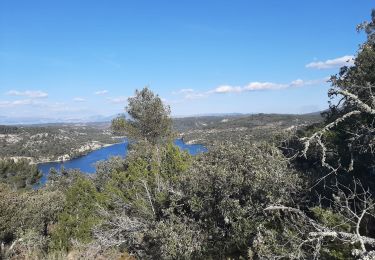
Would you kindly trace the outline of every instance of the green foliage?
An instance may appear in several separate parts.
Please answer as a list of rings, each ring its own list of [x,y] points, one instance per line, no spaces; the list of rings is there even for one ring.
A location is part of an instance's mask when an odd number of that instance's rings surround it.
[[[57,190],[53,191],[41,190],[24,192],[11,190],[9,186],[0,183],[0,241],[11,241],[17,238],[19,232],[22,232],[28,230],[32,230],[43,236],[47,236],[50,232],[49,228],[57,219],[57,214],[61,211],[64,200],[63,193]]]
[[[148,186],[150,185],[154,186],[157,170],[157,165],[155,161],[151,150],[143,150],[144,147],[138,147],[138,151],[134,150],[128,155],[124,169],[114,170],[111,174],[109,179],[104,188],[104,192],[114,201],[120,200],[126,203],[132,203],[136,209],[146,215],[152,215],[152,210],[149,206],[148,200],[145,196],[146,188],[152,188]],[[139,153],[139,157],[134,155]]]
[[[346,169],[351,169],[351,174],[361,179],[372,174],[375,163],[375,156],[373,150],[374,145],[373,140],[373,135],[375,115],[371,113],[366,112],[359,103],[367,105],[370,109],[374,109],[375,73],[375,44],[374,37],[375,11],[373,11],[371,21],[361,24],[359,28],[364,29],[369,39],[360,47],[354,61],[354,66],[341,68],[339,73],[331,77],[332,86],[328,94],[333,98],[339,96],[341,102],[331,104],[330,109],[326,114],[326,124],[330,123],[348,113],[354,111],[360,111],[361,114],[349,117],[331,130],[331,138],[327,138],[326,142],[330,150],[334,150],[335,154],[329,158],[329,162],[336,166],[341,164],[339,172],[345,174]],[[355,96],[357,100],[341,94],[343,90]],[[375,182],[372,181],[368,183],[373,190],[375,187]]]
[[[183,172],[186,171],[190,164],[191,158],[188,153],[180,150],[177,146],[172,143],[168,143],[162,151],[162,155],[160,169],[160,173],[163,178],[167,181],[173,182],[177,181]]]
[[[11,159],[5,160],[0,160],[0,182],[8,184],[14,189],[30,188],[34,185],[37,184],[42,175],[38,169],[36,165],[31,165],[29,160],[23,159],[15,161]]]
[[[65,193],[76,181],[78,179],[83,177],[84,175],[80,170],[76,169],[71,169],[67,170],[62,166],[58,172],[55,168],[51,168],[48,177],[45,187],[46,190],[58,190]]]
[[[292,199],[299,189],[299,178],[297,173],[293,170],[278,149],[265,143],[260,144],[244,143],[240,145],[225,143],[193,159],[172,144],[161,147],[157,147],[141,142],[134,145],[124,163],[112,169],[102,192],[109,198],[107,210],[109,218],[100,226],[98,234],[116,234],[123,239],[120,246],[125,250],[135,250],[140,258],[163,259],[184,259],[199,258],[218,259],[228,257],[246,257],[248,248],[257,232],[257,226],[264,222],[263,208],[270,203],[292,203]],[[121,221],[113,219],[113,215],[120,216]],[[109,241],[109,237],[105,236],[101,240]]]
[[[191,157],[187,153],[182,151],[172,143],[168,143],[164,146],[153,146],[146,142],[139,142],[134,144],[122,166],[112,171],[108,180],[105,185],[104,190],[105,194],[115,202],[119,199],[125,203],[131,203],[132,209],[144,217],[153,219],[158,215],[166,202],[170,188],[175,186],[180,177],[190,164]]]
[[[125,160],[118,156],[114,156],[116,157],[112,157],[108,160],[96,162],[96,178],[94,179],[95,183],[96,186],[99,191],[103,191],[104,188],[107,183],[110,179],[113,173],[125,170],[126,166]]]
[[[6,251],[4,255],[5,259],[47,259],[46,255],[46,251],[48,244],[48,237],[40,233],[35,231],[33,228],[29,230],[20,230],[17,235],[18,239],[11,250]]]
[[[201,259],[205,257],[200,253],[204,252],[204,248],[207,244],[208,238],[205,233],[201,230],[199,225],[192,220],[179,218],[174,217],[174,218],[163,220],[157,223],[146,235],[149,242],[146,247],[146,250],[150,256],[151,254],[153,259]]]
[[[56,250],[67,249],[71,248],[71,241],[76,240],[83,243],[87,243],[91,241],[92,237],[91,229],[101,221],[97,214],[98,205],[104,202],[104,198],[97,191],[92,181],[83,177],[79,177],[67,191],[66,194],[66,200],[62,212],[59,214],[57,226],[52,235],[52,240],[51,247]]]
[[[291,196],[298,191],[298,175],[289,167],[287,162],[276,148],[265,144],[255,144],[245,143],[241,146],[226,143],[212,149],[206,154],[198,158],[188,170],[183,175],[180,185],[181,196],[174,196],[175,203],[171,203],[171,208],[165,212],[168,216],[178,216],[186,222],[185,217],[199,226],[199,233],[209,239],[198,242],[202,245],[199,253],[214,259],[228,257],[246,257],[249,242],[256,232],[257,225],[262,222],[264,206],[271,202],[286,203],[291,201]]]
[[[302,215],[285,212],[274,212],[274,214],[268,216],[263,223],[257,226],[257,235],[252,239],[252,243],[248,251],[250,259],[315,259],[356,259],[352,253],[354,249],[358,249],[359,245],[349,240],[342,240],[332,237],[315,237],[309,236],[310,232],[318,232]],[[340,231],[349,231],[350,227],[337,212],[315,206],[310,213],[313,213],[314,221],[320,225]]]
[[[328,227],[337,229],[338,230],[348,232],[352,231],[353,227],[344,219],[342,215],[337,214],[328,209],[326,209],[319,207],[314,207],[310,209],[313,213],[315,218],[321,223]]]
[[[352,259],[356,259],[352,254],[352,250],[354,249],[358,249],[359,247],[358,245],[354,244],[345,243],[345,244],[339,241],[332,241],[329,243],[327,243],[321,252],[321,258],[324,259],[346,260]]]

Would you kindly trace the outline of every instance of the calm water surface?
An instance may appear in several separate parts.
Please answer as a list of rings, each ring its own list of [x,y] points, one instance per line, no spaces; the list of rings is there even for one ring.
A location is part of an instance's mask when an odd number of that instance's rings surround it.
[[[86,155],[67,161],[61,162],[54,162],[44,163],[38,164],[38,168],[43,174],[41,180],[41,184],[44,184],[47,180],[49,172],[51,168],[55,168],[56,170],[60,170],[62,166],[66,169],[78,169],[83,172],[89,174],[95,173],[95,163],[101,160],[106,160],[114,156],[120,156],[124,158],[127,153],[128,142],[125,141],[124,143],[121,143],[102,148],[89,153]],[[197,144],[191,145],[185,144],[182,139],[175,140],[175,144],[183,150],[188,151],[191,155],[195,155],[207,151],[207,149],[205,146]]]

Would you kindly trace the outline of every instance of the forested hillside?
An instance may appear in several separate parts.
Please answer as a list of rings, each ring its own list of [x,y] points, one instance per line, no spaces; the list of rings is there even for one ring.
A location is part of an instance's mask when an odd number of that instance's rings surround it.
[[[63,125],[55,124],[57,125],[35,126],[0,126],[0,158],[12,158],[10,157],[29,159],[34,162],[61,160],[65,160],[79,156],[108,144],[118,143],[121,139],[113,135],[109,128],[101,125],[96,126],[90,125],[81,125],[67,124]]]
[[[4,161],[0,166],[0,229],[1,257],[5,259],[375,259],[375,152],[375,20],[375,9],[371,21],[358,26],[367,34],[367,40],[360,46],[353,66],[341,68],[337,75],[331,77],[331,87],[328,94],[332,99],[329,110],[320,116],[257,115],[178,120],[173,124],[169,108],[159,96],[146,87],[129,98],[126,110],[128,116],[114,119],[111,126],[113,133],[126,136],[132,141],[126,158],[113,158],[98,164],[96,175],[86,175],[78,171],[51,172],[46,186],[34,191],[31,186],[40,176],[24,162]],[[193,157],[177,148],[173,143],[178,127],[188,139],[208,144],[209,152]],[[16,145],[22,129],[11,127],[2,130]],[[27,179],[25,171],[31,172]],[[71,129],[73,137],[76,130]],[[210,143],[216,137],[215,144]]]
[[[117,134],[110,130],[110,122],[106,123],[93,123],[83,124],[58,124],[23,126],[0,126],[0,158],[28,159],[34,162],[40,162],[62,160],[66,160],[80,156],[109,144],[119,143],[126,133]],[[236,141],[238,136],[246,136],[255,139],[266,139],[272,136],[279,131],[296,131],[299,127],[308,125],[322,120],[321,115],[288,115],[266,114],[259,114],[255,115],[243,115],[213,116],[207,117],[203,116],[197,117],[176,118],[172,119],[173,125],[173,131],[177,133],[175,137],[182,138],[188,143],[201,143],[209,146],[213,142],[230,139]]]
[[[179,137],[183,138],[188,143],[199,143],[211,146],[212,144],[226,140],[231,140],[231,142],[241,142],[242,138],[246,138],[249,140],[268,140],[279,135],[287,135],[295,132],[302,127],[321,122],[323,121],[322,116],[318,113],[314,114],[298,115],[268,114],[238,115],[233,116],[229,115],[225,116],[212,116],[177,118],[173,120],[174,129],[179,133]]]

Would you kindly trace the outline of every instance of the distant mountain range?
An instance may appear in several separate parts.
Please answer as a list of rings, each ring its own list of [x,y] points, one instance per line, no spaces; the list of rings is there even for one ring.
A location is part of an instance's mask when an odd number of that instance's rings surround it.
[[[105,116],[100,115],[96,115],[94,116],[84,117],[79,119],[75,118],[53,118],[31,117],[14,117],[0,116],[0,125],[21,125],[42,124],[66,123],[80,123],[103,122],[110,122],[113,118],[117,117],[117,115]]]
[[[0,125],[28,125],[37,124],[35,125],[44,124],[73,123],[96,123],[111,122],[115,118],[121,114],[116,115],[105,116],[101,115],[95,115],[87,117],[77,118],[58,118],[36,117],[14,117],[0,116]],[[239,116],[245,114],[237,113],[226,113],[228,114],[220,113],[212,113],[210,114],[202,114],[183,116],[173,116],[173,118],[199,117],[210,116]]]
[[[63,123],[68,124],[72,123],[73,124],[96,123],[106,123],[110,122],[121,114],[106,116],[100,115],[95,115],[87,117],[77,118],[53,118],[31,117],[14,117],[0,116],[0,125],[30,125],[37,124],[35,125],[46,124],[56,124]],[[209,117],[221,117],[225,116],[230,117],[239,117],[253,114],[248,112],[247,114],[241,113],[208,113],[206,114],[202,114],[179,116],[171,116],[176,119],[181,118],[186,118]],[[309,113],[304,115],[318,115],[322,112],[315,112],[313,113]]]
[[[247,115],[250,113],[245,114],[243,113],[205,113],[207,114],[202,114],[184,115],[180,115],[172,116],[172,118],[179,118],[196,117],[218,117],[227,116],[231,117]]]

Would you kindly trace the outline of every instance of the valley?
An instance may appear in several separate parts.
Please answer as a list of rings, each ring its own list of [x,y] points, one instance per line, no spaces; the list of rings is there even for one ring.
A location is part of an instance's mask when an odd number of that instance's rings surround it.
[[[92,151],[118,143],[122,141],[124,137],[113,134],[110,128],[110,122],[99,122],[101,123],[57,124],[15,126],[0,126],[0,158],[5,158],[17,160],[24,159],[29,159],[33,164],[57,161],[65,161],[82,156]],[[255,114],[251,115],[236,115],[202,116],[179,118],[173,118],[173,128],[177,138],[182,138],[186,144],[202,144],[208,147],[213,144],[226,140],[238,141],[242,138],[253,140],[265,140],[282,132],[294,131],[301,127],[322,121],[320,114],[295,115],[263,114]]]

